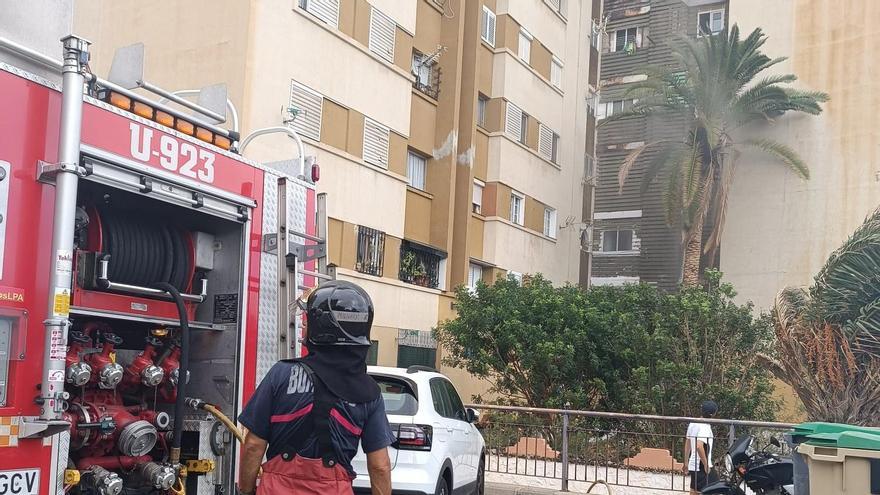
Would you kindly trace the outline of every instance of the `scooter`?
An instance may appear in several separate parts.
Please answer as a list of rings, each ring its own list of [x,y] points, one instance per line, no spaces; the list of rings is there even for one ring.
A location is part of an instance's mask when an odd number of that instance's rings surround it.
[[[743,485],[756,495],[793,495],[793,464],[791,459],[767,451],[767,447],[772,445],[778,448],[780,444],[776,438],[771,438],[768,446],[763,449],[757,451],[752,447],[754,436],[746,435],[737,439],[727,452],[724,458],[724,468],[726,472],[726,479],[721,480],[706,487],[700,492],[704,495],[747,495]]]

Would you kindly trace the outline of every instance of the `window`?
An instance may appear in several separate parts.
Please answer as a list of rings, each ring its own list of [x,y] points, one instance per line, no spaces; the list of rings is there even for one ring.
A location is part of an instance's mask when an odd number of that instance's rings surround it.
[[[477,109],[477,125],[478,125],[484,128],[486,127],[487,111],[487,106],[489,101],[488,97],[480,93],[478,94]]]
[[[407,172],[408,182],[411,187],[425,191],[427,159],[424,157],[409,150],[408,155],[408,163]]]
[[[552,152],[551,161],[556,164],[559,164],[559,143],[560,137],[558,134],[554,133],[552,137]]]
[[[432,367],[436,366],[436,349],[398,345],[398,350],[397,367],[402,368],[407,368],[411,366],[418,365]]]
[[[510,201],[510,221],[518,225],[523,225],[524,223],[525,197],[518,193],[512,191]]]
[[[557,232],[557,212],[555,209],[547,207],[544,211],[544,235],[551,238],[555,239]]]
[[[717,34],[724,30],[725,26],[725,10],[723,9],[708,11],[698,13],[698,36],[705,36]]]
[[[520,140],[523,132],[522,128],[523,118],[523,111],[511,102],[507,102],[506,106],[505,125],[505,131],[511,139]]]
[[[459,395],[452,384],[447,380],[443,378],[434,378],[430,380],[430,388],[435,411],[442,416],[446,418],[462,421],[467,421],[466,411]]]
[[[367,274],[381,277],[383,272],[383,264],[385,240],[385,233],[378,230],[362,226],[357,226],[357,253],[355,269],[359,272]]]
[[[402,329],[398,331],[398,353],[397,366],[403,368],[407,368],[414,365],[419,365],[432,367],[436,366],[436,342],[431,331],[424,331]]]
[[[390,133],[388,128],[368,118],[365,118],[364,129],[363,156],[365,162],[384,168],[388,168],[388,152]]]
[[[584,179],[587,180],[591,179],[594,175],[595,171],[595,161],[593,157],[589,154],[585,154],[584,159]]]
[[[414,416],[418,411],[418,401],[412,386],[408,381],[391,377],[371,375],[378,385],[385,408],[387,414]]]
[[[490,46],[495,47],[496,16],[494,12],[484,5],[482,9],[481,26],[481,39],[490,45]]]
[[[472,210],[474,213],[481,214],[482,212],[482,208],[483,192],[485,185],[483,182],[475,179],[474,181],[472,199]]]
[[[519,33],[518,42],[518,56],[524,61],[528,64],[530,64],[530,54],[531,44],[533,39],[532,35],[525,30],[521,28]]]
[[[539,137],[538,150],[540,155],[554,163],[557,163],[558,153],[558,144],[559,136],[548,127],[540,123],[539,128]]]
[[[590,89],[588,93],[587,100],[587,112],[589,116],[596,116],[596,109],[599,104],[599,95],[597,91]]]
[[[559,59],[553,56],[551,62],[551,70],[550,74],[551,84],[556,87],[560,89],[562,88],[562,69],[563,71],[562,63]]]
[[[637,100],[633,99],[626,99],[624,100],[615,100],[608,102],[599,105],[599,111],[597,117],[599,120],[623,112],[631,111]]]
[[[290,125],[296,132],[302,136],[318,141],[320,141],[321,131],[323,96],[319,93],[304,85],[293,80],[291,84],[290,102],[290,106],[298,111],[297,115]]]
[[[323,22],[335,28],[338,28],[339,0],[298,0],[299,9],[300,8],[311,14]]]
[[[509,279],[515,280],[517,282],[521,285],[523,282],[523,274],[519,272],[512,271],[508,271],[507,275]]]
[[[412,74],[414,77],[413,87],[437,100],[439,94],[439,68],[436,67],[436,61],[414,49],[412,59]]]
[[[634,231],[630,229],[624,230],[611,230],[602,232],[602,252],[618,252],[633,251],[633,237]]]
[[[371,340],[370,347],[368,351],[367,357],[366,359],[367,365],[375,366],[377,365],[378,355],[379,342],[375,340]]]
[[[598,50],[601,44],[602,30],[599,21],[593,18],[591,28],[591,35],[590,42],[592,47]]]
[[[632,52],[637,48],[641,48],[642,44],[642,35],[641,28],[635,27],[617,30],[613,34],[612,43],[609,49],[613,52]]]
[[[399,279],[404,282],[430,288],[439,288],[441,264],[446,255],[440,251],[426,246],[422,246],[408,241],[403,241],[401,246]]]
[[[375,8],[371,8],[370,28],[369,37],[369,49],[380,57],[389,62],[394,63],[394,54],[396,30],[396,24],[392,19]]]
[[[529,115],[521,111],[520,135],[518,139],[521,144],[527,144],[528,135],[529,119]]]
[[[467,287],[473,293],[476,289],[479,281],[481,281],[483,276],[483,268],[481,265],[474,263],[469,263],[468,278]]]

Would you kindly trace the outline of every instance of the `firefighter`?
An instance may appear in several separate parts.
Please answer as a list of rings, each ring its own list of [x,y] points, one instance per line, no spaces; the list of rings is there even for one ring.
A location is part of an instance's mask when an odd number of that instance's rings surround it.
[[[390,476],[391,466],[387,448],[396,440],[389,425],[378,386],[366,372],[366,359],[370,344],[370,332],[374,310],[370,297],[361,287],[346,281],[331,281],[321,285],[309,295],[306,306],[306,338],[309,354],[306,358],[278,362],[271,368],[238,418],[248,430],[243,448],[238,488],[241,494],[352,494],[352,481],[355,475],[351,463],[360,443],[365,453],[373,494],[391,494]],[[260,484],[255,486],[264,453],[267,460],[262,466]]]

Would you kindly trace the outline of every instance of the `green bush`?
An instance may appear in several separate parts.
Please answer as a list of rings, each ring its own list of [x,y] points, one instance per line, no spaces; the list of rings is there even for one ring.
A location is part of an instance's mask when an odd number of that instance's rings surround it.
[[[495,402],[539,407],[618,411],[627,413],[697,416],[702,400],[712,399],[720,403],[720,417],[743,419],[770,420],[777,406],[771,398],[772,388],[767,371],[756,364],[756,355],[767,348],[772,333],[766,319],[753,317],[752,306],[733,303],[734,291],[729,284],[722,283],[719,272],[707,272],[707,286],[682,289],[679,293],[667,293],[647,284],[618,287],[597,287],[587,291],[572,286],[556,287],[538,275],[521,284],[512,279],[500,279],[490,286],[481,283],[473,293],[461,287],[456,294],[457,318],[443,322],[435,333],[446,352],[445,362],[493,383],[490,391],[501,398]]]

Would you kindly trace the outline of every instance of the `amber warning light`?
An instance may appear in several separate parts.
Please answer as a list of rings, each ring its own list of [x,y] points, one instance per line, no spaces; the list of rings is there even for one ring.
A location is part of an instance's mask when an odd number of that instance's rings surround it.
[[[174,129],[184,134],[195,137],[200,140],[214,145],[225,150],[230,150],[232,146],[232,140],[228,137],[215,133],[208,129],[198,127],[193,123],[174,116],[166,112],[156,109],[145,103],[134,100],[127,96],[108,90],[99,91],[98,96],[100,100],[144,118]],[[316,173],[313,167],[312,176]]]

